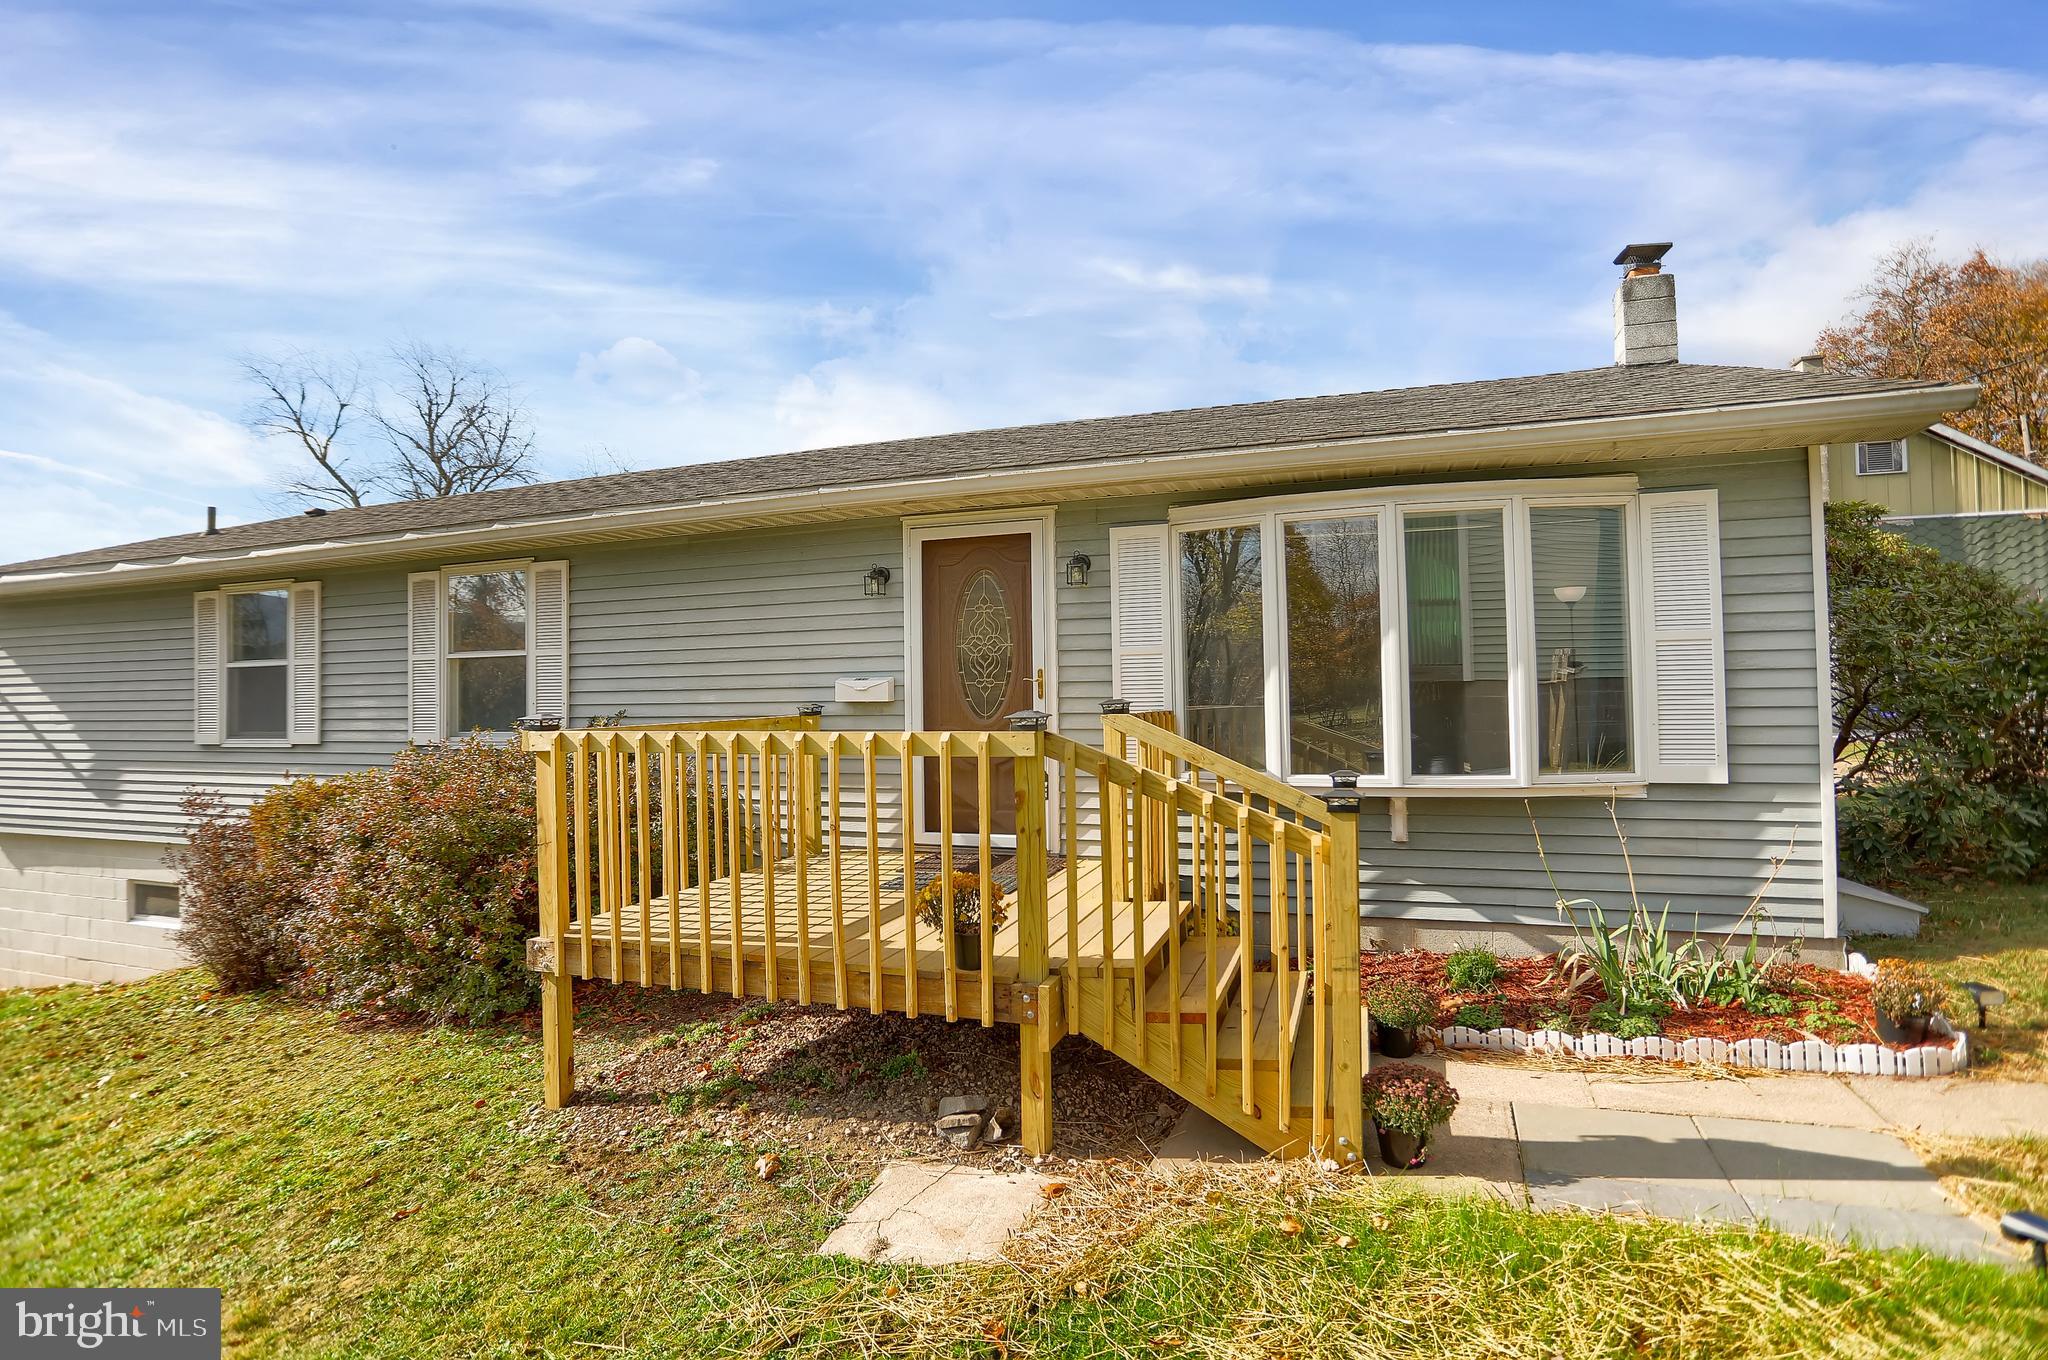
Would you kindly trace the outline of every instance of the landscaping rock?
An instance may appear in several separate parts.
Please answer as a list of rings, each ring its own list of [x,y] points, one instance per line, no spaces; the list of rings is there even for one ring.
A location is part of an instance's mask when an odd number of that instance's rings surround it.
[[[937,1134],[961,1150],[971,1150],[980,1142],[984,1124],[984,1116],[972,1111],[942,1115],[936,1122]]]
[[[942,1117],[968,1113],[980,1115],[987,1113],[990,1107],[989,1097],[978,1095],[962,1095],[942,1097],[938,1104],[938,1115]]]

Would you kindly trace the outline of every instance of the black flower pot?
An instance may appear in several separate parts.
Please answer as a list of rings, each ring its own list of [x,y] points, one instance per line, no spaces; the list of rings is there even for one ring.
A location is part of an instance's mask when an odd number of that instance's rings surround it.
[[[1895,1045],[1919,1045],[1927,1042],[1930,1034],[1932,1016],[1919,1016],[1896,1020],[1880,1012],[1876,1015],[1875,1028],[1880,1041]]]
[[[1414,1029],[1395,1028],[1374,1021],[1375,1044],[1379,1052],[1388,1058],[1403,1059],[1414,1055],[1416,1046],[1416,1033]]]
[[[956,927],[954,933],[956,968],[963,972],[979,972],[981,959],[981,935],[978,927]]]
[[[1422,1165],[1426,1161],[1428,1142],[1427,1137],[1390,1129],[1374,1124],[1381,1158],[1387,1165],[1396,1169],[1406,1169]]]

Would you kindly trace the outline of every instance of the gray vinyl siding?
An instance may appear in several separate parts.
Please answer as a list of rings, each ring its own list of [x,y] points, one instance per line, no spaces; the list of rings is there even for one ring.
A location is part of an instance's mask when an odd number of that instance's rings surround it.
[[[427,560],[392,568],[324,575],[322,744],[281,750],[195,747],[191,734],[191,591],[97,592],[0,605],[0,831],[174,836],[178,796],[195,784],[245,796],[288,772],[329,773],[381,762],[405,742],[405,573],[444,565]],[[899,519],[671,540],[545,554],[570,560],[570,696],[573,721],[624,710],[630,720],[673,721],[792,711],[801,702],[823,702],[829,729],[896,729],[915,723],[905,702],[906,584]],[[1661,786],[1621,806],[1645,899],[1704,925],[1727,924],[1757,890],[1796,828],[1798,845],[1767,899],[1780,927],[1821,934],[1823,776],[1818,753],[1812,569],[1804,453],[1790,452],[1638,468],[1646,489],[1715,485],[1721,494],[1732,782],[1726,786]],[[1384,800],[1369,800],[1362,826],[1362,884],[1367,913],[1388,918],[1553,924],[1556,920],[1519,799],[1411,800],[1409,843],[1391,844]],[[1156,496],[1070,503],[1057,511],[1050,589],[1056,626],[1058,729],[1082,742],[1100,741],[1099,701],[1110,697],[1108,530],[1116,524],[1161,522],[1174,499]],[[1586,799],[1536,798],[1538,817],[1564,892],[1624,908],[1625,878],[1604,808]],[[898,696],[886,706],[834,703],[833,681],[848,676],[892,676]],[[1088,585],[1069,588],[1059,565],[1077,550],[1095,561]],[[860,577],[876,562],[894,573],[886,598],[865,598]]]
[[[404,572],[337,572],[323,579],[322,743],[293,747],[199,746],[193,740],[193,591],[99,592],[0,604],[0,830],[152,838],[173,838],[181,828],[177,807],[187,789],[202,788],[246,798],[289,774],[333,774],[382,762],[405,741]]]

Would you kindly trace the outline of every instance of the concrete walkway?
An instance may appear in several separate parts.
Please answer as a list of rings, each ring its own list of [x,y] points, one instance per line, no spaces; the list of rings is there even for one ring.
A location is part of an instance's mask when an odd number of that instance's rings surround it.
[[[1394,1173],[1371,1157],[1370,1169],[1450,1192],[1487,1194],[1540,1209],[1573,1209],[1755,1224],[1882,1247],[1918,1248],[1965,1259],[2017,1262],[1992,1229],[1953,1204],[1899,1135],[1907,1131],[1983,1137],[2048,1129],[2048,1087],[1964,1079],[1901,1080],[1797,1075],[1709,1079],[1658,1072],[1615,1076],[1504,1063],[1426,1058],[1417,1060],[1444,1072],[1461,1094],[1461,1105],[1421,1170]],[[1259,1155],[1257,1150],[1192,1110],[1162,1150],[1162,1157]]]

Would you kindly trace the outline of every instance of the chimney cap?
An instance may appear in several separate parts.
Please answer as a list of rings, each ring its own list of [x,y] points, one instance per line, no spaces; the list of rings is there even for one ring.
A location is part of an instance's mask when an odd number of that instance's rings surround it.
[[[1612,261],[1632,273],[1639,270],[1648,273],[1660,272],[1663,257],[1672,247],[1674,243],[1668,242],[1634,243],[1625,246]]]
[[[1794,359],[1790,366],[1795,370],[1805,372],[1825,372],[1825,359],[1819,352],[1809,352]]]

